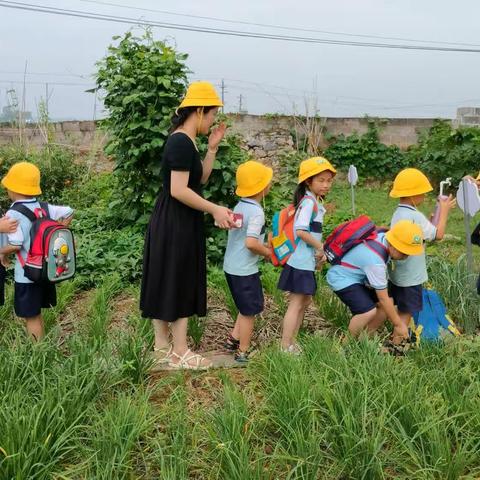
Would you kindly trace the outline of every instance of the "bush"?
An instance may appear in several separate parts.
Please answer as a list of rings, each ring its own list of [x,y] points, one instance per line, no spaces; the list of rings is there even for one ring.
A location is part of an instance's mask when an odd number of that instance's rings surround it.
[[[114,155],[116,164],[115,169],[119,187],[116,191],[112,207],[122,206],[125,210],[124,219],[132,223],[140,219],[145,224],[151,211],[160,186],[161,160],[163,147],[168,135],[171,117],[185,91],[187,69],[184,62],[188,55],[180,54],[163,42],[154,40],[151,31],[147,30],[140,39],[128,31],[120,40],[117,46],[111,45],[108,49],[108,54],[98,63],[97,88],[104,92],[103,100],[109,115],[103,122],[103,126],[108,130],[109,138],[105,151],[107,155]]]
[[[70,150],[59,147],[49,146],[36,150],[26,150],[16,146],[9,146],[0,148],[0,177],[4,176],[12,164],[22,161],[27,161],[37,165],[41,172],[41,179],[42,199],[53,204],[60,203],[64,196],[64,192],[74,186],[82,183],[86,175],[87,170],[85,166],[75,162],[75,158],[74,153]],[[10,203],[5,192],[2,196],[1,205],[2,209],[7,209]]]
[[[464,175],[476,173],[479,169],[480,147],[480,129],[476,127],[467,127],[463,126],[453,129],[449,121],[441,120],[436,120],[429,130],[420,134],[418,144],[408,148],[407,161],[410,166],[417,166],[434,181],[438,182],[447,177],[451,177],[458,183]]]
[[[324,154],[332,163],[337,168],[346,171],[352,164],[356,166],[360,177],[367,178],[372,178],[389,179],[393,176],[406,165],[405,153],[401,151],[399,147],[393,145],[388,146],[380,142],[379,137],[379,124],[374,120],[368,118],[368,131],[364,134],[355,133],[348,136],[340,135],[336,137],[328,137],[332,143],[325,149]]]

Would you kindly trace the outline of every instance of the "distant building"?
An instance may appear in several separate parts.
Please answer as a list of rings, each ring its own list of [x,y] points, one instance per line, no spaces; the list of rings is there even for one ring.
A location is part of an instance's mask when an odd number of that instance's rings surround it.
[[[463,125],[480,126],[480,107],[461,107],[457,109],[457,113],[456,120],[453,122],[457,125]]]
[[[11,123],[18,122],[21,118],[24,122],[28,123],[33,122],[32,113],[28,111],[24,111],[21,115],[19,111],[15,109],[11,106],[6,106],[2,108],[2,112],[0,115],[0,123]]]

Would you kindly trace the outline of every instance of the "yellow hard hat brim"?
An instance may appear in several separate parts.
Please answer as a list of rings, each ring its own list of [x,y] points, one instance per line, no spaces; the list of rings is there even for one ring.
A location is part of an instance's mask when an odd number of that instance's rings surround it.
[[[327,165],[325,165],[320,164],[317,168],[313,169],[308,172],[305,173],[298,178],[298,184],[299,184],[312,177],[316,175],[325,171],[329,171],[335,175],[337,174],[336,169]]]
[[[237,196],[242,197],[250,197],[258,194],[264,190],[271,182],[273,177],[273,169],[268,167],[268,171],[265,176],[258,184],[253,187],[247,188],[237,187],[235,192]]]
[[[4,188],[18,194],[31,196],[40,195],[42,192],[40,187],[31,187],[23,186],[18,184],[12,179],[7,175],[1,181]]]
[[[411,256],[421,255],[424,250],[423,244],[415,245],[406,244],[400,241],[393,235],[391,231],[388,231],[385,236],[388,242],[396,249],[401,253]]]

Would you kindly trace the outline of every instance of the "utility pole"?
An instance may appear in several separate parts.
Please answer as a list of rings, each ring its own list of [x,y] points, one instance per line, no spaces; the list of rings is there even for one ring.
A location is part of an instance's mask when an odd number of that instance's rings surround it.
[[[49,86],[48,81],[45,85],[45,106],[47,121],[49,118]]]
[[[221,95],[223,106],[224,104],[225,106],[225,84],[224,79],[222,79],[221,86]],[[224,108],[224,105],[222,108],[222,112]]]

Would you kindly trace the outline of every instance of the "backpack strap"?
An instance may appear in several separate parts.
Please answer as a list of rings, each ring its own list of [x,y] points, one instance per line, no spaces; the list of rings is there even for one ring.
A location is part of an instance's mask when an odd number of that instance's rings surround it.
[[[15,203],[9,208],[12,210],[16,211],[20,213],[26,217],[32,222],[34,222],[37,218],[37,217],[33,211],[24,205],[20,203]]]
[[[371,238],[362,242],[362,244],[378,255],[383,261],[385,263],[387,263],[389,256],[388,250],[386,246],[375,238]],[[346,262],[341,261],[339,265],[352,269],[360,269],[360,267],[354,265]]]
[[[384,262],[385,263],[387,263],[389,256],[388,250],[386,246],[381,242],[376,239],[370,239],[363,241],[364,245],[379,256]]]

